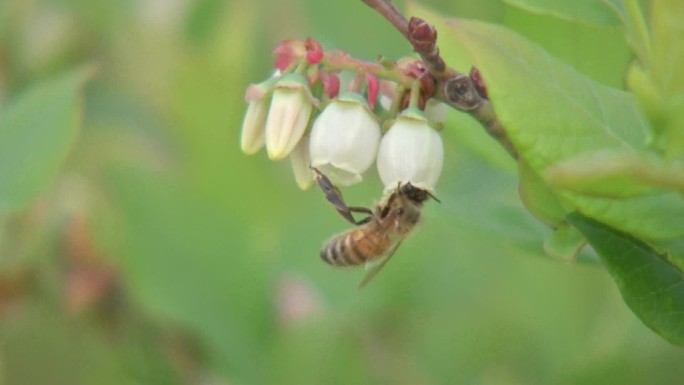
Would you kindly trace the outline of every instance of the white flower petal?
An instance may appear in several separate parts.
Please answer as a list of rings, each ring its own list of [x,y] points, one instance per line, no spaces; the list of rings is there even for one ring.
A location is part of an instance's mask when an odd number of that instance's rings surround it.
[[[276,85],[266,121],[265,142],[269,158],[273,160],[282,160],[292,151],[301,138],[307,126],[313,109],[312,98],[305,79],[300,75],[290,74],[290,76],[282,78]]]
[[[321,114],[314,123],[311,134],[310,153],[313,166],[318,168],[336,184],[343,185],[348,185],[360,182],[362,178],[361,174],[371,167],[375,159],[381,135],[380,126],[365,102],[357,97],[345,96],[330,103]]]
[[[250,155],[256,153],[264,146],[265,140],[265,124],[268,111],[268,101],[264,99],[261,99],[250,102],[242,124],[241,139],[241,148],[243,152]]]
[[[305,134],[290,155],[291,163],[297,185],[304,191],[312,186],[314,179],[314,175],[310,167],[309,146],[309,136]]]
[[[433,191],[441,173],[444,155],[442,140],[439,134],[429,126],[426,119],[417,119],[400,115],[382,139],[378,153],[377,165],[379,174],[385,186],[385,192],[390,191],[396,187],[398,183],[405,183],[409,182],[415,186],[429,191]]]

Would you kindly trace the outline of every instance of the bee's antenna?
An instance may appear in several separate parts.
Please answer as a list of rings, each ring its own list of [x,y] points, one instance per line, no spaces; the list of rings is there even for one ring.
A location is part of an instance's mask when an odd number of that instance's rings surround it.
[[[426,190],[426,192],[430,197],[436,201],[436,202],[441,203],[441,200],[440,200],[434,195],[430,192]]]

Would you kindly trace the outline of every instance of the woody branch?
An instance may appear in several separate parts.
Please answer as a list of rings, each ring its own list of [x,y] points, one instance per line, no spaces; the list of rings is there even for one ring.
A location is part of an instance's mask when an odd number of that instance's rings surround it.
[[[437,32],[433,26],[420,18],[412,17],[408,21],[394,6],[390,0],[361,0],[366,4],[374,9],[389,21],[408,41],[412,46],[415,52],[419,54],[435,83],[435,93],[433,97],[444,102],[459,110],[469,113],[483,125],[489,134],[497,140],[509,153],[513,157],[517,159],[518,154],[497,118],[491,104],[487,98],[486,89],[477,69],[473,68],[470,75],[465,75],[446,65],[440,54],[437,44]]]

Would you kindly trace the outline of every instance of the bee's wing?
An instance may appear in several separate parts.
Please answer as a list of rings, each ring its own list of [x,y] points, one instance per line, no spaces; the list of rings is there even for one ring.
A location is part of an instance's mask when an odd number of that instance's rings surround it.
[[[391,249],[381,261],[371,268],[371,269],[366,275],[360,284],[359,289],[363,288],[366,285],[376,276],[394,254],[401,244],[403,242],[398,241],[396,245]]]

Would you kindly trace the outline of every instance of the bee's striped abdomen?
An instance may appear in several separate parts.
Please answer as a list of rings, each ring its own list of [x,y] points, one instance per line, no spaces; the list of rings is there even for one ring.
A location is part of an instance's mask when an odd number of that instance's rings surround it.
[[[362,228],[353,230],[339,235],[329,241],[325,245],[321,251],[321,258],[326,262],[335,266],[341,266],[360,265],[366,262],[382,256],[390,247],[391,243],[389,239],[367,229]]]

